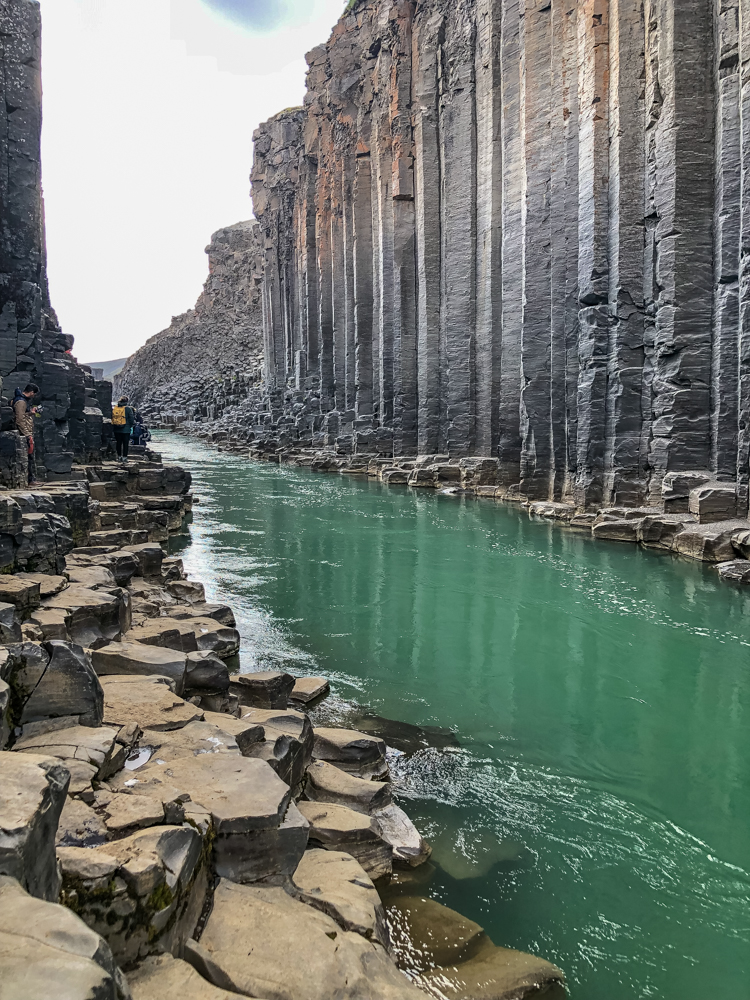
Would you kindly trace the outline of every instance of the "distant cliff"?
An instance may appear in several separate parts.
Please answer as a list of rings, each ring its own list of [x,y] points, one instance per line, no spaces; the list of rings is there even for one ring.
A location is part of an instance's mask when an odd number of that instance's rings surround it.
[[[262,323],[260,289],[259,225],[252,219],[215,232],[206,251],[209,257],[209,275],[195,308],[174,319],[169,327],[153,337],[127,361],[122,371],[115,379],[115,392],[125,392],[143,410],[162,416],[173,413],[194,417],[213,403],[216,387],[232,376],[259,374],[262,354]]]
[[[0,104],[0,373],[3,402],[0,409],[0,486],[24,485],[26,459],[19,436],[12,430],[12,413],[6,404],[16,388],[32,380],[40,385],[43,410],[36,422],[37,461],[40,475],[66,474],[74,460],[99,459],[111,436],[108,384],[96,384],[89,370],[80,366],[69,353],[74,337],[63,334],[49,300],[41,177],[41,29],[39,4],[31,0],[2,0],[0,7],[0,53],[2,97]]]
[[[357,451],[497,457],[501,481],[512,493],[533,498],[571,499],[580,506],[635,504],[658,495],[667,472],[701,469],[737,483],[738,511],[747,511],[750,436],[750,35],[737,0],[578,0],[360,0],[351,4],[327,43],[310,52],[305,108],[277,115],[256,132],[252,196],[265,239],[264,302],[267,384],[284,419],[261,427],[282,430],[290,446],[349,440]],[[301,399],[323,414],[312,425]],[[302,396],[288,396],[290,379]]]

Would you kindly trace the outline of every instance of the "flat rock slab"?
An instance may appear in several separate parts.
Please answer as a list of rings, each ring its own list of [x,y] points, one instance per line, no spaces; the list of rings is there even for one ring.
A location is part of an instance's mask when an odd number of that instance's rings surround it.
[[[69,580],[71,585],[78,586],[93,590],[102,589],[115,589],[117,585],[114,575],[109,568],[102,566],[77,567],[73,566],[68,571]]]
[[[731,540],[735,533],[742,530],[748,530],[748,521],[737,520],[712,523],[690,525],[673,537],[672,551],[685,556],[707,562],[722,562],[732,560],[736,554]]]
[[[69,584],[68,579],[64,576],[60,575],[37,573],[19,573],[16,578],[31,583],[39,584],[40,596],[43,599],[56,595],[67,588]]]
[[[498,947],[487,941],[484,948],[474,957],[457,965],[438,967],[427,972],[418,980],[426,991],[434,995],[435,989],[439,989],[441,996],[449,1000],[533,1000],[539,997],[545,1000],[565,1000],[566,994],[563,973],[549,962],[530,954]]]
[[[124,726],[135,724],[141,728],[168,731],[182,728],[191,722],[203,719],[203,711],[177,696],[172,689],[170,679],[160,677],[108,676],[101,679],[104,696],[104,722],[113,726]]]
[[[349,854],[318,849],[307,850],[293,876],[293,881],[303,901],[329,915],[345,930],[355,932],[388,948],[389,940],[385,911],[375,886],[361,865]]]
[[[306,797],[312,801],[339,804],[367,815],[392,803],[392,789],[390,783],[361,779],[325,761],[315,759],[308,768],[305,790]]]
[[[243,756],[247,756],[252,747],[265,739],[265,732],[263,726],[254,722],[250,719],[237,719],[232,716],[214,712],[205,712],[205,720],[215,725],[223,731],[231,735],[236,742]]]
[[[715,568],[722,579],[734,583],[746,585],[750,583],[750,560],[744,559],[738,559],[716,564]]]
[[[240,648],[240,635],[236,628],[227,626],[212,618],[187,618],[185,623],[192,627],[195,637],[198,650],[204,650],[212,652],[221,659],[226,659],[237,654]]]
[[[33,896],[50,901],[57,901],[60,885],[55,856],[55,836],[60,816],[65,804],[70,774],[56,758],[0,751],[0,875],[12,877]]]
[[[240,705],[265,709],[277,709],[286,710],[290,696],[295,684],[294,678],[289,673],[270,671],[242,674],[235,674],[230,677],[230,691],[238,696]]]
[[[448,966],[461,963],[477,954],[486,944],[487,939],[482,927],[468,918],[430,898],[419,896],[396,896],[387,903],[388,918],[391,929],[394,954],[399,966],[421,974],[436,966]]]
[[[42,727],[33,725],[26,727],[14,745],[14,752],[23,752],[55,757],[65,760],[69,759],[83,762],[94,766],[97,777],[104,780],[123,766],[127,757],[129,750],[125,745],[118,743],[119,729],[107,727],[66,726],[61,728]]]
[[[176,650],[186,653],[197,650],[198,646],[192,620],[178,621],[165,617],[150,620],[144,624],[130,630],[124,638],[127,643],[139,643]]]
[[[385,778],[389,774],[385,758],[386,747],[384,741],[376,737],[352,730],[328,728],[314,728],[313,759],[325,760],[358,777],[369,779]]]
[[[330,683],[326,678],[318,677],[305,677],[296,679],[290,697],[292,701],[307,704],[318,700],[326,695],[330,692]]]
[[[86,847],[93,846],[106,842],[108,832],[107,827],[102,819],[93,808],[79,799],[68,797],[62,812],[58,827],[56,838],[56,846]]]
[[[249,997],[268,997],[274,1000],[371,1000],[424,1000],[424,995],[399,972],[382,947],[353,932],[345,931],[328,915],[289,896],[283,889],[242,886],[222,880],[216,890],[213,909],[199,943],[187,942],[184,956],[203,976],[222,988],[229,989]]]
[[[120,675],[153,675],[169,677],[174,681],[176,693],[181,694],[184,690],[187,667],[186,654],[177,650],[148,645],[138,642],[124,642],[110,644],[100,649],[92,651],[92,660],[94,668],[99,676]]]
[[[378,825],[372,818],[341,805],[313,802],[300,802],[298,808],[310,824],[310,843],[325,849],[348,853],[358,861],[371,878],[375,879],[391,874],[393,853],[391,846],[382,839]]]
[[[149,958],[136,969],[128,974],[128,981],[132,994],[132,1000],[242,1000],[241,995],[214,986],[201,977],[189,964],[170,955],[160,955]]]
[[[178,730],[166,732],[144,729],[140,742],[141,747],[147,746],[153,750],[152,759],[156,762],[161,760],[165,763],[187,757],[193,757],[219,753],[240,756],[240,751],[236,740],[230,733],[209,721],[195,721]]]
[[[68,908],[33,898],[13,879],[0,877],[0,996],[5,1000],[39,1000],[53,996],[70,1000],[129,1000],[130,992],[124,977],[117,967],[107,943]]]
[[[41,603],[40,584],[32,580],[24,579],[19,576],[1,575],[0,580],[0,602],[13,604],[23,616]]]

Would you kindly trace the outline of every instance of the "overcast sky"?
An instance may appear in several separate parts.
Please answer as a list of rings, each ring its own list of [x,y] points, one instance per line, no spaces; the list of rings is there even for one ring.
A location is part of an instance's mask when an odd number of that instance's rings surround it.
[[[41,0],[43,19],[43,72],[44,94],[43,165],[51,296],[64,330],[76,336],[75,355],[85,363],[126,357],[196,301],[207,273],[206,246],[213,231],[252,216],[248,179],[252,156],[252,133],[259,123],[284,108],[301,104],[304,93],[305,52],[326,40],[345,0]]]

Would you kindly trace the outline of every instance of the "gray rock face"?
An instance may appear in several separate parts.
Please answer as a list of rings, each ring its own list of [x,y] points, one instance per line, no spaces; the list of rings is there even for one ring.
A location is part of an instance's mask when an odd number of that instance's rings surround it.
[[[39,6],[26,0],[7,0],[0,8],[0,56],[3,66],[4,101],[0,110],[0,203],[3,207],[0,229],[0,377],[3,383],[0,401],[0,484],[6,488],[23,487],[27,482],[27,448],[13,427],[9,401],[16,388],[34,380],[41,388],[42,413],[34,421],[38,471],[55,475],[69,472],[73,460],[99,457],[111,437],[111,427],[102,417],[107,395],[88,370],[78,365],[69,353],[74,339],[62,333],[48,296],[40,158],[41,112],[41,31]]]
[[[60,884],[55,855],[55,835],[67,792],[70,776],[60,761],[50,757],[2,752],[0,756],[0,875],[14,878],[33,896],[52,902],[57,900]]]

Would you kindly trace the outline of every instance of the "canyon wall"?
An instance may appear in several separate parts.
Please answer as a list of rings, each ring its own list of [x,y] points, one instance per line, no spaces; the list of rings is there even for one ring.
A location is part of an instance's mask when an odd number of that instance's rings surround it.
[[[34,380],[40,387],[42,411],[34,423],[39,474],[51,478],[68,473],[74,460],[97,460],[108,447],[111,436],[108,405],[110,388],[107,383],[96,383],[89,370],[77,364],[70,353],[74,337],[63,334],[50,304],[47,282],[43,200],[41,186],[41,29],[39,4],[31,0],[0,0],[0,60],[4,101],[0,105],[0,379],[0,486],[18,486],[26,482],[26,457],[20,436],[14,431],[10,403],[16,388]]]
[[[318,406],[329,441],[349,435],[354,450],[497,457],[501,482],[512,495],[573,500],[577,505],[636,504],[659,496],[665,473],[700,469],[736,483],[740,512],[747,511],[750,429],[750,1],[738,0],[354,0],[328,41],[310,53],[305,108],[281,112],[256,132],[252,198],[263,232],[265,376],[271,395]]]
[[[153,337],[129,359],[115,382],[115,392],[126,392],[144,412],[166,422],[205,417],[212,420],[219,415],[227,396],[232,396],[238,382],[243,389],[260,381],[262,346],[262,317],[260,305],[261,272],[258,224],[252,219],[215,232],[206,251],[209,258],[209,275],[195,308],[173,319],[170,326]]]

